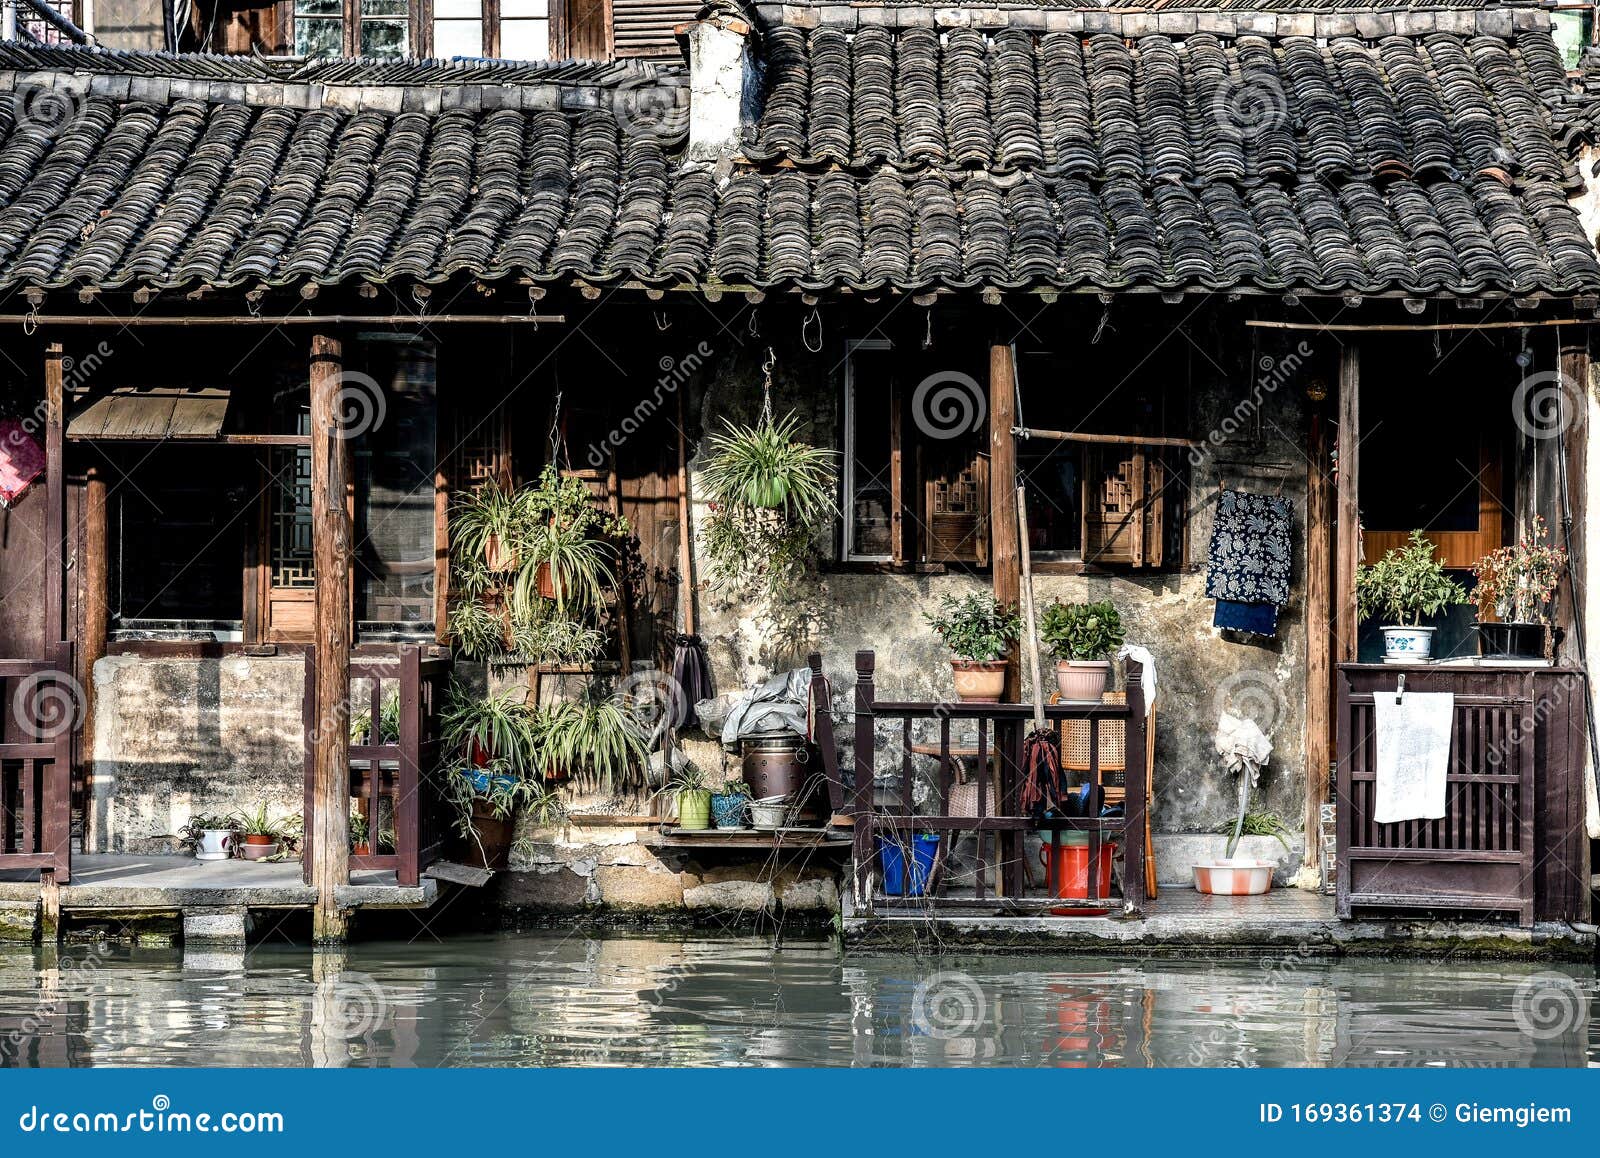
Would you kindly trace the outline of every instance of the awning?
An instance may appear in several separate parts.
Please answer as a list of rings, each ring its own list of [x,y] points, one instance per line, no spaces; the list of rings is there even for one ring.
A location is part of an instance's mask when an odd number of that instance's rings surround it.
[[[189,389],[121,387],[96,400],[69,420],[65,435],[71,440],[94,440],[150,441],[170,439],[197,440],[216,439],[221,433],[231,394],[226,388]]]

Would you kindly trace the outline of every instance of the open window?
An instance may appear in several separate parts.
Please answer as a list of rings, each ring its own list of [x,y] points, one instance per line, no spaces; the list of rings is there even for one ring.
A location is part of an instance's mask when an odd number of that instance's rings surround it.
[[[1182,568],[1185,560],[1184,526],[1188,483],[1187,357],[1183,349],[1157,346],[1130,371],[1125,366],[1098,369],[1093,354],[1081,349],[1022,349],[1017,356],[1019,419],[1031,433],[1018,444],[1018,476],[1027,493],[1032,556],[1038,562],[1149,570]]]
[[[843,527],[841,559],[852,564],[988,564],[988,465],[983,387],[976,367],[906,349],[884,338],[850,342],[846,358],[843,418]]]
[[[312,550],[311,471],[308,386],[305,379],[223,385],[139,381],[75,396],[66,434],[109,475],[107,521],[108,608],[112,630],[123,638],[190,639],[253,643],[312,642],[317,577]],[[354,525],[354,611],[358,640],[431,641],[435,635],[437,373],[433,343],[385,334],[360,336],[346,346],[346,371],[352,386],[373,393],[367,425],[353,440],[350,507]]]

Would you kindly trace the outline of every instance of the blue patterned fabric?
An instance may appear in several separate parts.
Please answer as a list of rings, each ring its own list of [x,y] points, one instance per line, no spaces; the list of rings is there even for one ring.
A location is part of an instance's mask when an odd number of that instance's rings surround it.
[[[1215,607],[1214,626],[1221,629],[1243,631],[1270,637],[1276,635],[1278,606],[1270,603],[1248,603],[1224,600],[1218,600]]]
[[[1291,564],[1291,505],[1288,499],[1226,490],[1220,495],[1210,552],[1206,586],[1206,596],[1235,603],[1284,605],[1288,599]]]

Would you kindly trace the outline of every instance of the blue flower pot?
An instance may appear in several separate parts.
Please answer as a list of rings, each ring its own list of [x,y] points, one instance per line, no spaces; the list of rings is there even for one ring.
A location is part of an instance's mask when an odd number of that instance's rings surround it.
[[[474,791],[477,795],[488,796],[492,790],[509,790],[517,784],[516,778],[491,773],[483,769],[462,769],[460,773],[471,783]]]
[[[892,896],[922,896],[930,876],[939,845],[939,836],[918,835],[912,839],[909,881],[907,880],[905,850],[903,843],[881,837],[877,841],[883,876],[884,894]]]
[[[712,794],[711,799],[711,808],[715,826],[720,829],[737,829],[745,826],[749,797],[739,793],[732,794]]]

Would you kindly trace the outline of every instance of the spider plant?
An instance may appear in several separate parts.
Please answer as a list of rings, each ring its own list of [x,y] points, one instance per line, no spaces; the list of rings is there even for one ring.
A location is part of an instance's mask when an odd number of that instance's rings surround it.
[[[777,421],[764,417],[753,425],[741,426],[725,419],[723,432],[712,436],[708,443],[709,458],[703,475],[706,492],[717,504],[781,510],[798,523],[816,526],[834,513],[835,453],[808,445],[796,436],[800,421],[792,411]]]
[[[479,560],[490,572],[512,571],[518,565],[516,536],[519,508],[516,494],[501,487],[498,481],[490,480],[458,497],[450,512],[450,534],[454,550],[466,559]]]
[[[589,663],[600,656],[605,644],[605,637],[597,628],[556,616],[527,615],[516,618],[512,624],[512,643],[517,654],[533,662],[542,663],[577,664]]]
[[[550,522],[528,535],[526,557],[517,575],[513,591],[513,615],[531,606],[536,598],[543,598],[539,574],[541,567],[548,569],[550,593],[558,614],[565,614],[569,605],[580,611],[596,609],[604,604],[606,589],[615,583],[614,575],[608,563],[612,550],[606,542],[593,536],[583,522],[575,520],[568,522]]]
[[[447,628],[458,650],[469,659],[481,660],[503,653],[505,649],[506,625],[505,618],[477,597],[464,596],[451,600],[447,616]]]
[[[556,704],[542,712],[538,729],[540,754],[548,772],[571,777],[581,789],[611,791],[634,785],[649,756],[647,738],[619,698],[590,695],[579,701]]]
[[[530,772],[539,765],[539,741],[535,729],[536,716],[525,701],[526,690],[512,688],[495,695],[481,697],[474,695],[458,682],[451,682],[440,717],[440,734],[445,747],[463,763],[472,763],[475,756],[503,760],[518,773]]]
[[[262,801],[253,810],[236,813],[233,818],[235,831],[247,837],[252,836],[276,837],[288,831],[294,831],[301,820],[297,815],[287,815],[274,818],[271,812],[269,804]]]

